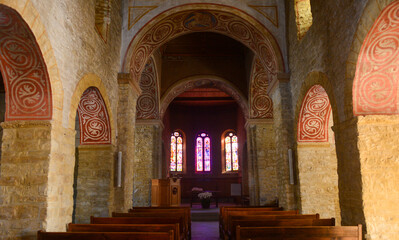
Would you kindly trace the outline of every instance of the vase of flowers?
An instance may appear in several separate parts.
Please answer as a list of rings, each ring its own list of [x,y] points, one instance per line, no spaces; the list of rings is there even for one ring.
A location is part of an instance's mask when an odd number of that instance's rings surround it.
[[[212,193],[210,192],[203,192],[198,194],[199,200],[200,198],[202,208],[209,208],[210,206],[210,202],[212,195]]]

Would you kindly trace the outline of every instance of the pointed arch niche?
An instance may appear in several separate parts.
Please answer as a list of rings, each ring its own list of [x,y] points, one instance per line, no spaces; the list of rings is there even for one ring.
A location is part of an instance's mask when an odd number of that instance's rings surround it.
[[[323,87],[317,84],[307,89],[300,108],[297,126],[297,152],[298,175],[300,187],[300,206],[303,214],[308,214],[316,212],[322,217],[335,217],[337,225],[340,225],[340,213],[338,191],[337,159],[336,154],[334,135],[330,127],[333,125],[332,108],[327,93]]]
[[[73,190],[74,188],[73,202],[74,200],[72,219],[74,223],[88,223],[89,216],[107,216],[114,203],[109,201],[112,194],[114,169],[113,160],[113,154],[114,150],[111,144],[112,137],[111,130],[111,123],[106,104],[100,90],[96,87],[91,86],[86,89],[81,96],[76,111],[75,129],[77,133],[75,143],[76,149]]]

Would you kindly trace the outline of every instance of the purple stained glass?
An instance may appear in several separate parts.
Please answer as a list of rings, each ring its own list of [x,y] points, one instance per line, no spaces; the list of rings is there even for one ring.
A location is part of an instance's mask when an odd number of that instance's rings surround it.
[[[197,137],[196,144],[196,171],[203,171],[203,139],[201,137]]]
[[[226,171],[231,171],[231,140],[229,136],[225,138],[225,143],[226,159]]]
[[[183,142],[182,137],[178,137],[177,140],[177,171],[182,171],[183,161]]]
[[[205,167],[205,171],[210,171],[211,169],[211,165],[210,167],[211,161],[211,157],[210,146],[211,148],[210,142],[210,138],[208,137],[205,138],[204,151],[204,159]]]
[[[232,139],[232,153],[233,157],[232,159],[233,167],[233,171],[237,171],[239,169],[238,160],[238,143],[237,136],[233,136]]]
[[[170,171],[176,171],[176,138],[175,136],[171,136],[171,150],[170,167]]]

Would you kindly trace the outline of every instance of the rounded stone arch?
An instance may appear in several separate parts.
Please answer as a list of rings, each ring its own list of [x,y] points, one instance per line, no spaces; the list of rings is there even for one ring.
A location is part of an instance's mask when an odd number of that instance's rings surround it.
[[[209,84],[211,84],[216,88],[228,94],[235,99],[243,112],[246,119],[249,115],[248,105],[248,101],[240,91],[234,87],[231,83],[224,79],[216,76],[208,75],[197,75],[199,76],[194,76],[183,79],[176,83],[168,89],[164,95],[161,99],[161,106],[160,110],[161,120],[163,117],[165,112],[169,105],[177,96],[186,91],[198,87]]]
[[[237,40],[250,49],[261,59],[265,68],[275,76],[279,72],[284,72],[284,65],[281,51],[275,39],[265,26],[248,14],[238,9],[229,6],[217,4],[187,4],[172,8],[156,16],[139,31],[131,41],[125,54],[122,66],[122,71],[131,73],[134,81],[138,81],[146,63],[153,52],[166,42],[179,36],[193,32],[206,31],[222,34]]]
[[[82,96],[85,91],[90,87],[94,87],[98,89],[104,101],[105,106],[108,113],[109,121],[111,128],[111,143],[115,145],[116,139],[116,124],[111,110],[110,103],[106,88],[99,77],[92,73],[87,74],[79,81],[71,98],[71,103],[69,115],[68,120],[68,125],[69,129],[75,129],[75,120],[78,107]]]
[[[51,92],[51,109],[52,113],[50,119],[56,122],[61,122],[63,118],[62,110],[63,108],[63,101],[64,93],[60,76],[58,67],[52,46],[47,33],[46,29],[43,24],[37,11],[30,0],[12,1],[4,1],[0,0],[0,6],[2,5],[15,11],[18,13],[35,38],[36,44],[43,62],[48,76],[47,80],[50,86]]]
[[[295,122],[294,126],[295,140],[299,139],[298,138],[298,124],[299,122],[301,109],[306,96],[311,88],[316,85],[320,85],[324,90],[327,94],[332,113],[333,121],[334,125],[339,123],[338,111],[337,106],[334,95],[333,88],[330,82],[325,74],[321,72],[314,71],[309,73],[306,78],[302,85],[299,96],[298,96],[296,105],[295,110]]]
[[[399,113],[399,108],[396,108],[396,112],[391,109],[382,108],[378,109],[367,109],[364,111],[358,107],[363,104],[361,99],[372,94],[377,95],[378,91],[372,92],[374,91],[367,90],[367,86],[370,86],[373,82],[383,87],[382,90],[389,88],[388,81],[381,82],[371,81],[371,77],[366,79],[370,84],[363,84],[364,86],[360,86],[359,81],[363,74],[358,73],[358,69],[368,67],[364,65],[362,67],[362,50],[364,49],[363,45],[374,36],[372,31],[376,28],[377,21],[383,21],[384,15],[387,11],[392,10],[397,11],[399,3],[394,0],[378,1],[380,0],[369,0],[365,7],[354,36],[346,66],[346,72],[345,103],[345,115],[346,119],[349,119],[356,115],[377,114],[382,114],[387,115]],[[398,56],[398,37],[391,35],[391,39],[384,37],[385,40],[392,40],[396,49],[381,47],[380,49],[390,51],[389,55],[393,55],[392,53],[396,52],[396,56]],[[397,90],[390,93],[397,100]],[[381,94],[389,94],[382,91],[379,91]],[[398,20],[394,13],[391,17],[396,17],[396,21]],[[397,107],[397,101],[393,104]],[[387,10],[388,4],[390,9]],[[376,76],[377,73],[371,74]],[[394,85],[397,86],[397,81]]]

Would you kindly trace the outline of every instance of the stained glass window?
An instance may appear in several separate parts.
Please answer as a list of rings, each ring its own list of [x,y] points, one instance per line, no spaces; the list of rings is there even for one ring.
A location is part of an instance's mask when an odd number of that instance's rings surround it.
[[[171,148],[170,167],[170,171],[177,172],[175,171],[179,172],[183,171],[183,137],[181,133],[177,131],[176,131],[172,133],[171,138]]]
[[[207,171],[211,171],[211,141],[209,137],[206,133],[202,133],[197,136],[196,143],[196,171],[198,172]]]
[[[235,133],[231,132],[228,132],[225,136],[224,141],[225,147],[224,145],[225,157],[225,170],[226,172],[235,171],[239,170],[238,157],[238,139]]]

